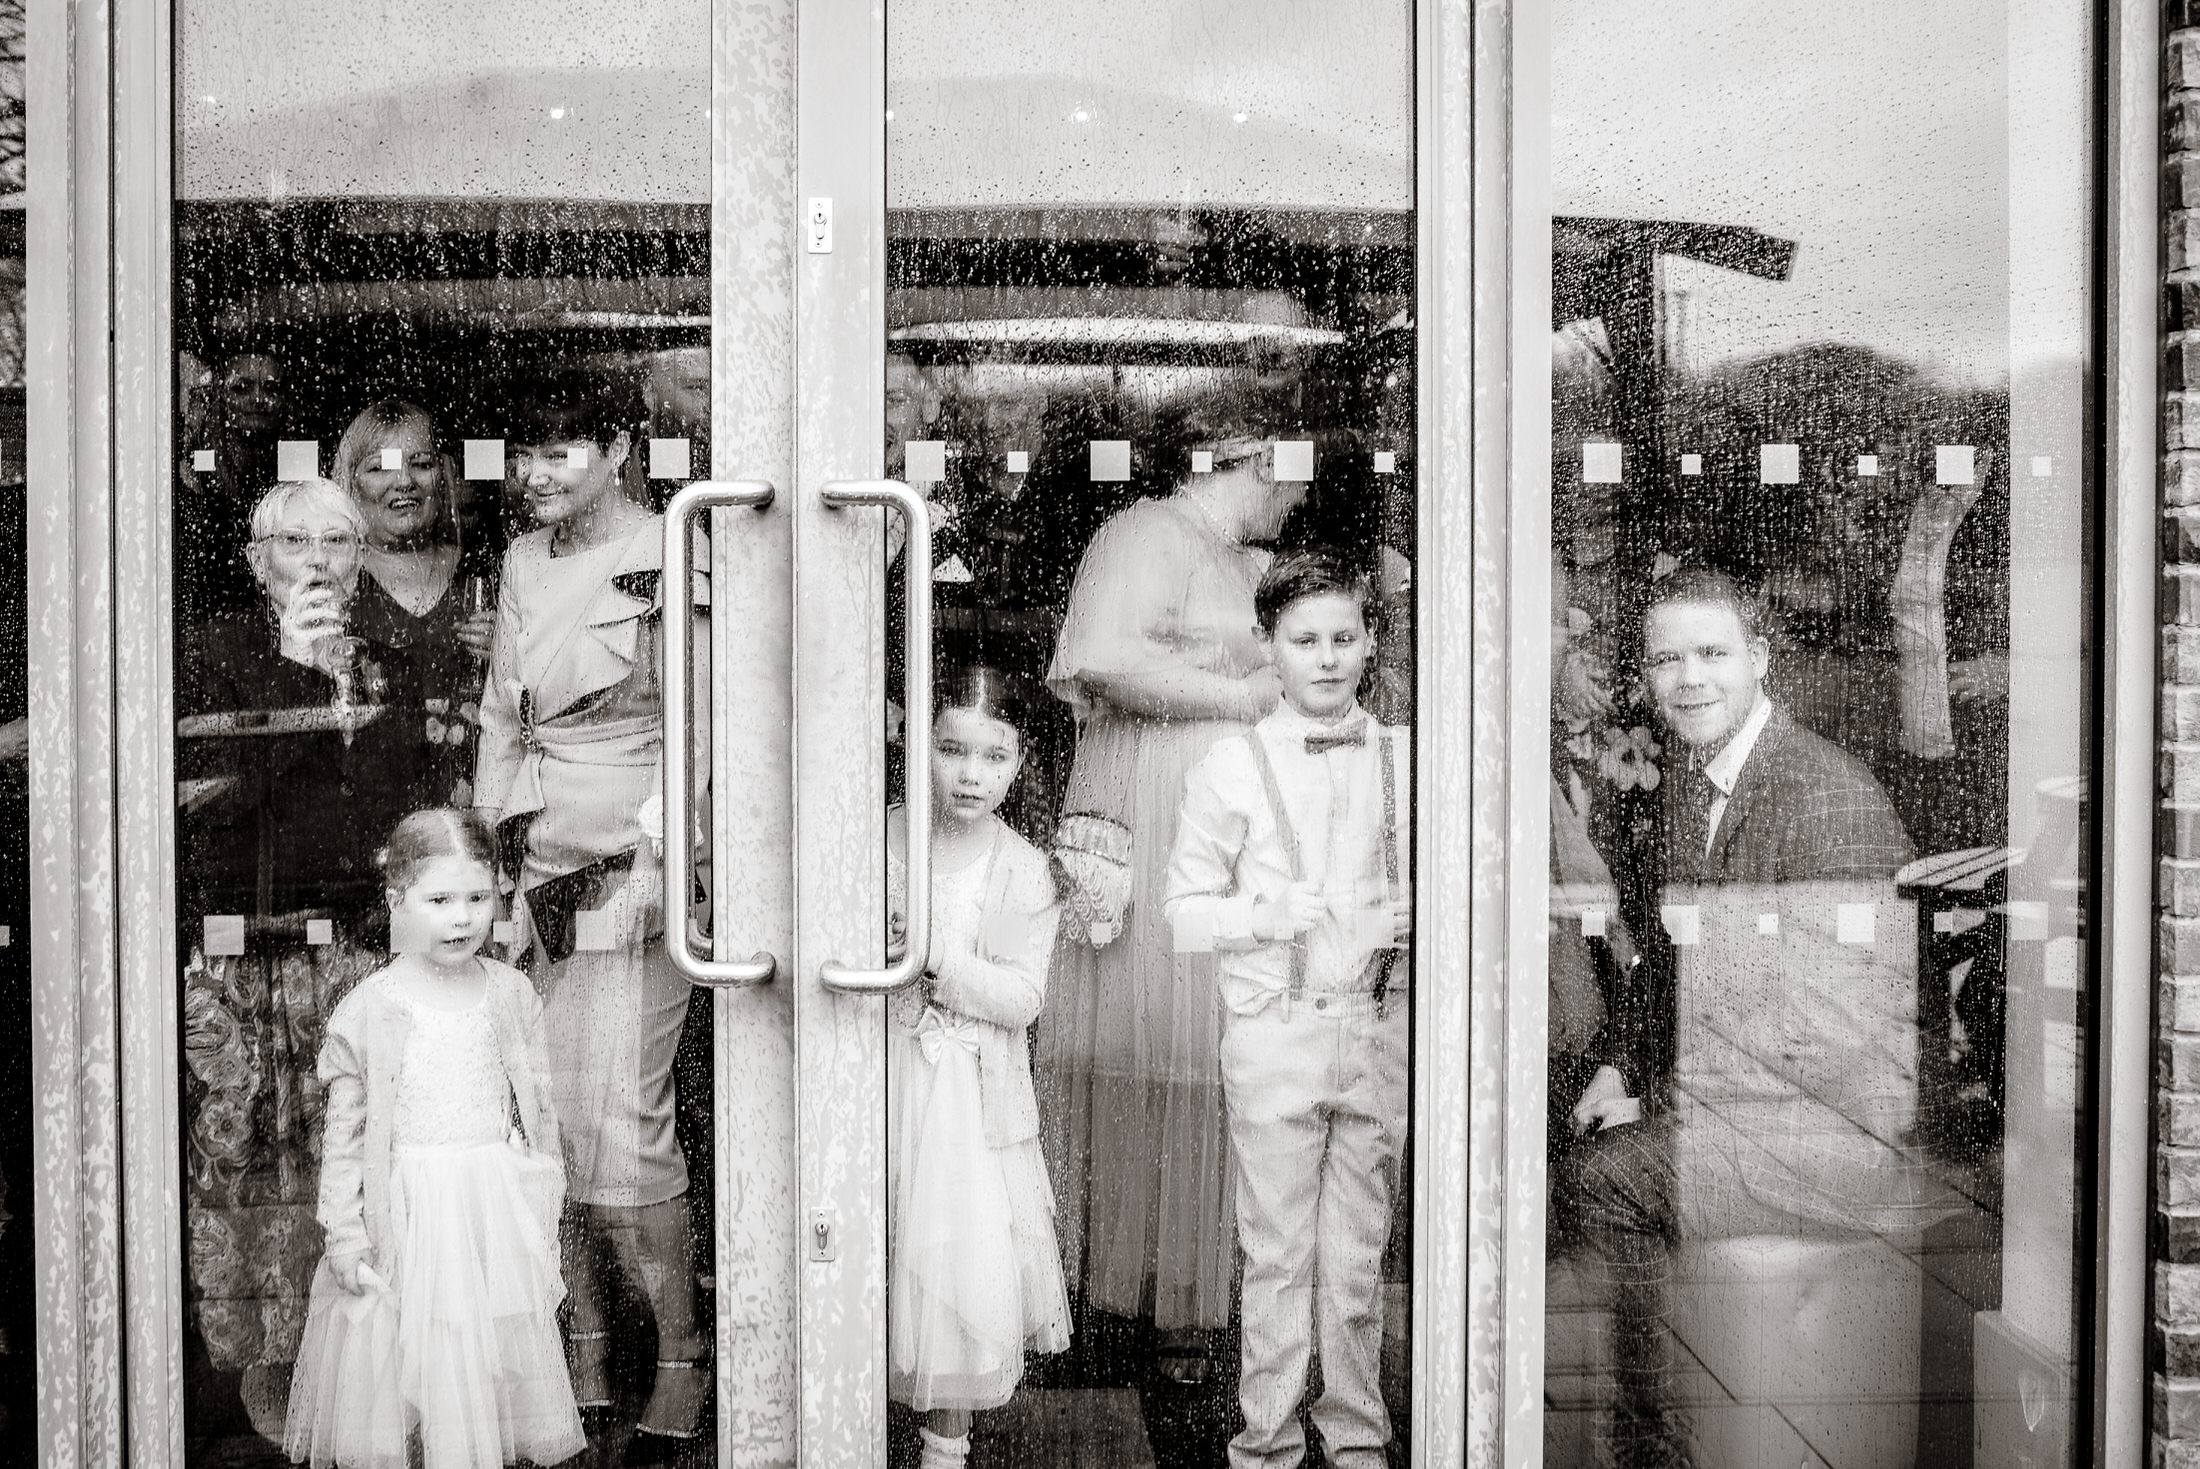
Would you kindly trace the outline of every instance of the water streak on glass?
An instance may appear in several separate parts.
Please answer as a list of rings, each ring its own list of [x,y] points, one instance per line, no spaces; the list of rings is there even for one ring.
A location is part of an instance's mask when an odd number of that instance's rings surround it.
[[[0,1037],[7,1038],[0,1064],[0,1445],[0,1462],[29,1464],[34,1451],[36,1342],[32,1141],[29,806],[28,797],[28,603],[25,334],[25,12],[20,0],[0,4]]]

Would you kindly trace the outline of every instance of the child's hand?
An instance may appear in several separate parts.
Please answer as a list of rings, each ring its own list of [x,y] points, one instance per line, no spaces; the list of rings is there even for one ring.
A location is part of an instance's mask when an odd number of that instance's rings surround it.
[[[1326,901],[1313,883],[1297,883],[1290,886],[1280,903],[1262,905],[1255,916],[1255,938],[1269,942],[1283,942],[1311,930],[1326,913]]]
[[[888,936],[886,950],[886,959],[889,964],[898,964],[906,951],[906,934],[907,924],[905,915],[899,912],[890,912],[888,916]]]
[[[368,1258],[364,1252],[328,1256],[331,1273],[339,1286],[348,1293],[355,1295],[366,1295],[370,1287],[362,1274]]]
[[[1571,1125],[1576,1136],[1636,1121],[1640,1116],[1640,1102],[1629,1095],[1625,1081],[1615,1067],[1605,1065],[1599,1067],[1571,1112]]]

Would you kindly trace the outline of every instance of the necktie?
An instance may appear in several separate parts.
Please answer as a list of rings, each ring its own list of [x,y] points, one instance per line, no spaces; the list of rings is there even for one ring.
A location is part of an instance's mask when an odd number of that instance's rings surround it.
[[[1318,755],[1337,748],[1365,746],[1367,722],[1364,718],[1334,731],[1311,733],[1305,736],[1305,749],[1309,755]]]
[[[1694,874],[1700,871],[1710,836],[1709,814],[1716,790],[1704,769],[1690,766],[1678,772],[1677,808],[1671,838],[1669,864],[1676,873]]]

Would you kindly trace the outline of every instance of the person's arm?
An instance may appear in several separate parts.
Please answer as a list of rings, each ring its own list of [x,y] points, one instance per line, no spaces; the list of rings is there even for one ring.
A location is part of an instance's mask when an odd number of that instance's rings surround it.
[[[547,1051],[543,1028],[543,1003],[526,976],[508,968],[506,972],[517,998],[522,1049],[532,1088],[538,1135],[528,1138],[535,1152],[562,1162],[563,1156],[559,1121],[553,1100]]]
[[[1151,719],[1226,719],[1252,723],[1271,712],[1281,695],[1280,680],[1272,667],[1264,667],[1243,678],[1222,674],[1185,662],[1103,672],[1087,671],[1081,680],[1090,692],[1114,706]]]
[[[985,913],[980,953],[955,952],[940,954],[933,967],[932,1000],[946,1010],[1019,1031],[1035,1021],[1041,1009],[1060,913],[1050,878],[1040,859],[1024,862],[1025,853],[1016,850],[1002,859],[1018,861],[1018,868],[1007,884],[1000,910]]]
[[[349,1037],[332,1023],[319,1056],[318,1073],[325,1087],[324,1136],[316,1215],[324,1230],[324,1250],[337,1281],[346,1290],[357,1295],[365,1289],[358,1270],[368,1261],[371,1246],[364,1219],[364,1188],[366,1104],[362,1062]]]
[[[508,552],[498,608],[491,657],[481,697],[473,799],[475,808],[493,828],[500,818],[523,758],[516,682],[519,630],[510,592],[512,555]]]
[[[1251,892],[1239,873],[1248,834],[1250,802],[1265,799],[1242,766],[1252,758],[1234,738],[1217,745],[1187,777],[1164,887],[1163,907],[1181,950],[1243,951],[1286,940],[1312,926],[1319,916],[1320,899],[1310,882],[1294,885],[1279,904]]]
[[[1103,525],[1086,549],[1072,587],[1049,680],[1058,692],[1073,683],[1087,696],[1137,715],[1157,719],[1258,719],[1272,708],[1281,690],[1272,669],[1241,677],[1210,670],[1179,648],[1174,633],[1188,589],[1200,571],[1172,512],[1136,505]]]

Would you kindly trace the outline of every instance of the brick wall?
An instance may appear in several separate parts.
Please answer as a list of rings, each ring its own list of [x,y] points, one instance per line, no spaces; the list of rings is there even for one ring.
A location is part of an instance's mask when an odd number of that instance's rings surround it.
[[[2200,0],[2173,0],[2165,6],[2164,318],[2162,491],[2165,512],[2161,715],[2159,925],[2160,972],[2156,1024],[2157,1081],[2152,1365],[2152,1463],[2158,1469],[2200,1469]]]

